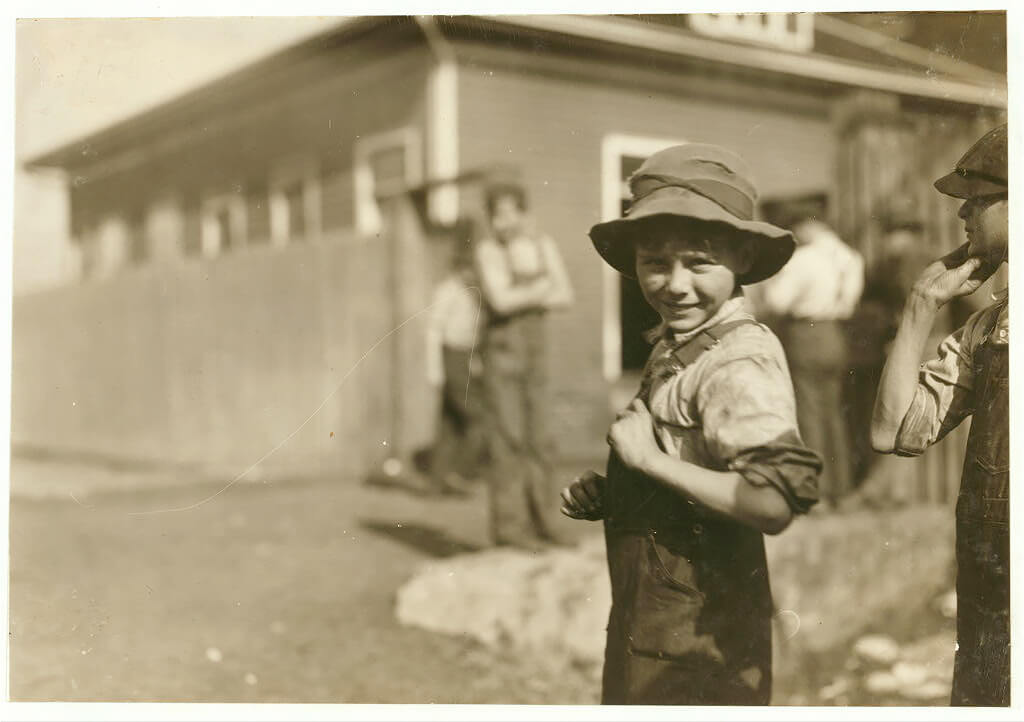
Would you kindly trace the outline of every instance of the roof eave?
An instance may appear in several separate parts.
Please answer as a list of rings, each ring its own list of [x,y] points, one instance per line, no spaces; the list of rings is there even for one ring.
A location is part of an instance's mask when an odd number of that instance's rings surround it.
[[[640,21],[620,17],[548,15],[539,16],[494,16],[501,22],[529,29],[551,32],[626,46],[640,48],[749,68],[856,87],[863,87],[942,101],[1005,109],[1007,105],[1007,89],[957,79],[919,76],[809,53],[787,53],[772,49],[726,42],[652,27]]]
[[[645,23],[620,16],[542,15],[506,15],[487,18],[511,27],[553,33],[616,45],[653,50],[675,55],[855,87],[863,87],[936,100],[1005,109],[1007,105],[1007,89],[950,78],[924,77],[808,53],[801,54],[780,52],[773,49],[726,42],[652,27]],[[155,122],[169,113],[197,103],[304,55],[326,40],[372,27],[387,21],[387,16],[345,18],[325,32],[314,35],[256,62],[143,112],[27,160],[24,165],[27,169],[68,168],[80,164],[83,150],[95,143],[108,143],[148,122]]]
[[[22,164],[28,171],[46,168],[66,168],[80,164],[83,150],[99,142],[108,143],[146,123],[157,121],[167,115],[204,101],[231,88],[260,77],[269,71],[304,57],[317,45],[340,36],[362,32],[387,20],[384,16],[342,18],[328,29],[310,36],[240,68],[98,130],[79,137],[56,148],[31,157]]]

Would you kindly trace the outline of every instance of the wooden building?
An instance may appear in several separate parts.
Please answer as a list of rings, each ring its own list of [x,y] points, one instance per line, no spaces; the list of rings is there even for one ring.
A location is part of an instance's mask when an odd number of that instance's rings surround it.
[[[766,200],[817,193],[829,198],[833,223],[870,263],[880,254],[881,219],[896,196],[911,193],[936,253],[959,243],[954,204],[929,186],[983,130],[1003,119],[1007,100],[1005,76],[865,29],[836,14],[681,16],[382,17],[349,19],[324,33],[192,92],[37,158],[30,165],[64,169],[71,202],[71,235],[85,255],[83,283],[19,300],[15,307],[14,442],[18,444],[242,470],[286,440],[270,458],[288,469],[360,471],[386,451],[404,452],[430,438],[433,405],[419,362],[423,311],[438,269],[438,250],[418,229],[407,204],[378,200],[389,192],[498,161],[521,168],[537,223],[559,243],[576,290],[576,305],[551,323],[553,410],[563,455],[597,456],[618,389],[629,386],[645,352],[639,335],[649,319],[635,290],[602,264],[585,234],[593,223],[619,215],[626,193],[624,181],[647,155],[670,144],[693,141],[723,144],[747,158]],[[451,221],[473,201],[457,187],[442,185],[431,192],[427,209],[434,220]]]

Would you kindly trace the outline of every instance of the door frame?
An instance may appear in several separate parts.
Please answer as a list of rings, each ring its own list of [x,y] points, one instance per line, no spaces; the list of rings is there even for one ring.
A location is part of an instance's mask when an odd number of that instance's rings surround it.
[[[601,221],[606,222],[620,217],[624,190],[621,175],[621,163],[623,156],[641,157],[645,158],[668,147],[687,143],[681,138],[668,138],[637,134],[611,133],[602,137],[601,150]],[[611,382],[617,381],[622,375],[621,356],[622,352],[621,303],[620,280],[618,272],[601,260],[602,278],[602,367],[605,380]]]

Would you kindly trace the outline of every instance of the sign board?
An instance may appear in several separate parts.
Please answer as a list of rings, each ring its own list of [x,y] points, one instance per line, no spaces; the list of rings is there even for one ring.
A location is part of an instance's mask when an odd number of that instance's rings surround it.
[[[796,51],[810,51],[814,43],[814,15],[809,13],[717,13],[715,14],[692,14],[688,16],[689,28],[699,33],[714,37],[741,40]]]

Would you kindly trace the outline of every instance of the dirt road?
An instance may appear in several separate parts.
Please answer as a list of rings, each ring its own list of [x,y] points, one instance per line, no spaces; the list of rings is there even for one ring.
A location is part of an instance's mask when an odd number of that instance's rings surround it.
[[[398,626],[393,613],[393,593],[420,560],[476,548],[486,540],[484,495],[457,501],[424,500],[393,490],[366,489],[350,480],[238,485],[208,503],[190,511],[132,515],[137,512],[188,506],[216,489],[212,487],[186,487],[160,491],[92,495],[79,503],[70,498],[11,501],[11,693],[17,701],[179,701],[588,703],[599,693],[586,678],[546,679],[501,653],[489,651],[471,642]]]

